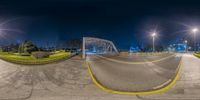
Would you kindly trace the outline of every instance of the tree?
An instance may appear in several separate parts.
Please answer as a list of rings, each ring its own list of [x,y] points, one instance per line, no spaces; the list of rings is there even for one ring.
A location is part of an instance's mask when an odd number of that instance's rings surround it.
[[[26,41],[28,40],[25,41],[22,43],[21,44],[19,47],[18,52],[21,53],[29,53],[29,54],[33,52],[33,51],[37,51],[39,49],[36,47],[37,46],[33,44],[32,41]]]
[[[22,54],[20,53],[24,53],[23,43],[19,45],[18,52],[18,53]]]
[[[19,44],[11,44],[7,46],[10,48],[10,52],[14,52],[14,53],[18,52]]]

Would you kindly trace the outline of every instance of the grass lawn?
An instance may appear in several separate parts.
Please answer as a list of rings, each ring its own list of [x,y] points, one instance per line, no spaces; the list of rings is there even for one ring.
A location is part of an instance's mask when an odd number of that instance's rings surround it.
[[[70,53],[68,52],[61,51],[59,52],[55,52],[55,54],[51,55],[47,58],[43,58],[37,59],[31,56],[18,56],[17,54],[5,52],[0,52],[0,59],[1,59],[11,62],[19,64],[35,65],[41,64],[45,64],[54,62],[60,60],[70,57]]]
[[[198,52],[199,53],[194,53],[193,55],[200,58],[200,53]]]

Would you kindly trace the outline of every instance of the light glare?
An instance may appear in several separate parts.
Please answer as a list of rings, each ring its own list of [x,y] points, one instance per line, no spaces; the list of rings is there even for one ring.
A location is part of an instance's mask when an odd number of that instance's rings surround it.
[[[194,33],[198,31],[198,30],[199,29],[196,28],[192,29],[192,33],[193,31]]]
[[[186,43],[189,41],[185,40],[185,44]]]
[[[156,36],[156,33],[152,33],[152,37]]]

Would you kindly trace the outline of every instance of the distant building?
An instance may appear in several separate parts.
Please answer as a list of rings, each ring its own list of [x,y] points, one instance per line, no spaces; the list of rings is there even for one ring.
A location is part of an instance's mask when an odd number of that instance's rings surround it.
[[[133,47],[131,46],[129,50],[129,53],[133,53],[138,52],[140,51],[139,47]]]
[[[186,52],[187,48],[188,48],[186,44],[184,43],[177,43],[179,44],[174,44],[169,46],[168,49],[168,51],[173,52]]]

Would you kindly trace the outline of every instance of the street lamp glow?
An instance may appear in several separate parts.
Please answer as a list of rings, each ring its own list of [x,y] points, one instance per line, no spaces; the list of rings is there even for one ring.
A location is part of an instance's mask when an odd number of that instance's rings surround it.
[[[155,37],[156,35],[156,33],[152,33],[152,37]]]
[[[193,28],[192,31],[194,33],[196,33],[198,30],[198,28]]]

